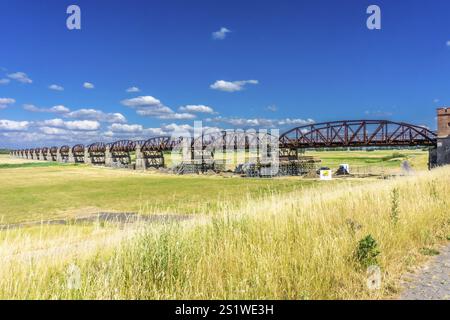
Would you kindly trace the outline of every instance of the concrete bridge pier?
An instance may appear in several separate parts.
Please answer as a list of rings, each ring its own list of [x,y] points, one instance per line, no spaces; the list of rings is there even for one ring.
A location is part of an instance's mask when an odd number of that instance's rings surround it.
[[[92,164],[92,160],[90,156],[90,154],[88,150],[88,147],[86,147],[84,151],[84,163],[87,164]]]
[[[45,161],[46,160],[42,151],[41,149],[38,154],[38,159],[42,161]]]
[[[110,150],[110,147],[107,147],[105,151],[105,166],[110,167],[112,167],[114,163],[114,160],[112,154]]]
[[[58,148],[56,154],[56,162],[63,162],[63,160],[61,152],[61,148]]]
[[[69,148],[68,155],[68,157],[67,162],[70,163],[74,163],[76,162],[75,159],[72,148]]]
[[[136,160],[135,169],[138,170],[145,170],[146,168],[146,164],[143,153],[142,154],[141,147],[137,145],[135,149]]]

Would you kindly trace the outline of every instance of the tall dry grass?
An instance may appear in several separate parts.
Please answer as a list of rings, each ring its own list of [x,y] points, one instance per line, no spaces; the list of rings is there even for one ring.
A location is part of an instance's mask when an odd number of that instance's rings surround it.
[[[414,176],[376,182],[360,186],[348,184],[330,185],[283,195],[273,195],[257,202],[250,200],[237,213],[224,206],[221,214],[183,223],[149,227],[117,248],[98,251],[92,256],[56,260],[49,264],[12,264],[0,274],[0,298],[28,298],[151,299],[352,299],[393,297],[398,293],[401,275],[427,258],[419,252],[444,242],[450,234],[450,199],[450,168],[446,167]],[[370,234],[377,242],[380,253],[378,263],[382,271],[382,285],[380,290],[369,291],[366,285],[366,271],[354,257],[359,240]],[[67,267],[75,263],[81,270],[81,288],[67,289]]]

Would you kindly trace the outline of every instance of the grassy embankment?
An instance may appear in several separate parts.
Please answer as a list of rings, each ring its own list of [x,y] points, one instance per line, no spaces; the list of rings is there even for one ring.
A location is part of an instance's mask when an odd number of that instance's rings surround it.
[[[432,248],[448,239],[450,232],[449,194],[450,190],[450,167],[390,180],[371,180],[367,183],[359,185],[342,182],[338,189],[334,184],[321,184],[311,188],[266,196],[258,201],[248,201],[237,208],[224,203],[215,215],[177,224],[148,226],[139,231],[121,230],[103,237],[99,250],[90,244],[81,244],[69,254],[58,254],[37,260],[33,254],[13,256],[3,264],[0,279],[0,298],[137,298],[141,299],[178,298],[194,299],[201,298],[238,298],[313,299],[382,298],[394,296],[399,288],[399,278],[411,267],[423,261]],[[375,262],[381,267],[383,277],[382,289],[370,292],[366,286],[365,260],[354,258],[359,241],[369,234],[377,241],[368,252],[380,252]],[[81,288],[67,289],[67,268],[74,263],[81,271]],[[20,232],[11,231],[14,236],[3,242],[21,243]],[[94,235],[105,234],[101,226],[83,232]],[[65,251],[59,247],[56,252]]]

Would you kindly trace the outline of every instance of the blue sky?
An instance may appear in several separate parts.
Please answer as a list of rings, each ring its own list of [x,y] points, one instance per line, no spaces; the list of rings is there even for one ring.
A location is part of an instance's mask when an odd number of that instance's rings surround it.
[[[190,128],[195,120],[204,120],[203,125],[222,128],[275,127],[283,130],[311,121],[374,118],[398,120],[435,128],[435,108],[450,104],[450,2],[445,0],[376,1],[354,0],[263,1],[169,0],[150,1],[62,0],[30,1],[22,0],[0,0],[0,34],[2,46],[0,52],[0,147],[31,146],[147,137],[169,133],[178,128]],[[68,30],[66,26],[66,9],[71,3],[81,7],[81,30]],[[381,8],[382,30],[370,30],[366,27],[367,7],[375,3]],[[139,92],[126,92],[131,87],[139,88]]]

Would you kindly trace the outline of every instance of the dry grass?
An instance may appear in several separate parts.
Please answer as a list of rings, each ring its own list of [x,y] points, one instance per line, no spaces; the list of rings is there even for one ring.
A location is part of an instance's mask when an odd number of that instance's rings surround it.
[[[367,298],[376,299],[396,296],[399,289],[399,280],[402,274],[425,259],[420,253],[421,249],[442,243],[450,233],[450,218],[448,194],[450,194],[450,168],[446,167],[408,177],[374,182],[359,186],[348,184],[325,184],[320,188],[296,191],[283,195],[277,194],[260,201],[249,201],[237,210],[223,206],[221,213],[209,218],[164,226],[150,226],[138,232],[134,230],[132,239],[119,237],[120,241],[100,242],[101,251],[88,246],[77,255],[52,255],[53,259],[10,260],[7,266],[3,263],[0,278],[0,298],[24,298],[165,299],[358,299]],[[366,273],[354,258],[358,241],[369,234],[375,238],[381,253],[378,260],[383,276],[382,289],[370,292],[366,287]],[[67,290],[67,266],[74,263],[81,269],[81,288]],[[398,190],[397,206],[392,203],[393,189]],[[393,218],[393,207],[397,208],[398,220]]]

